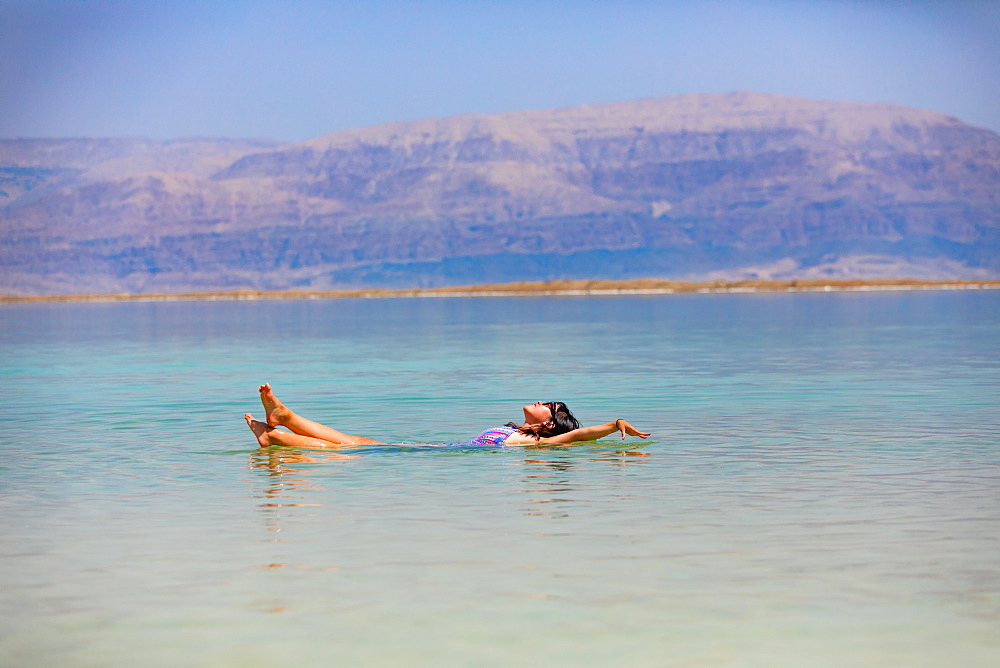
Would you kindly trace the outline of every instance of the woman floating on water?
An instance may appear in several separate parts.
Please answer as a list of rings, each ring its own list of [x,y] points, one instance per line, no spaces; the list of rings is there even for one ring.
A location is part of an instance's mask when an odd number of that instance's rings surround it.
[[[577,420],[563,402],[538,402],[523,407],[524,421],[520,426],[512,422],[504,426],[487,429],[472,441],[461,445],[510,446],[545,444],[564,444],[596,440],[618,431],[624,440],[626,435],[646,438],[651,434],[636,430],[631,424],[621,419],[600,425],[581,428]],[[255,420],[249,412],[244,416],[261,447],[273,445],[314,448],[338,448],[346,446],[385,444],[366,437],[348,435],[294,413],[276,398],[269,384],[259,386],[260,397],[266,414],[266,422]],[[277,429],[278,425],[289,429],[292,433]]]

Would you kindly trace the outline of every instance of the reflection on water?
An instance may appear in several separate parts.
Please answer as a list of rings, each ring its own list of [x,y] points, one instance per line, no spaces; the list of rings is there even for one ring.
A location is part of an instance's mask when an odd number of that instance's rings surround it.
[[[304,480],[302,468],[295,468],[295,464],[316,463],[320,458],[309,453],[272,448],[251,455],[251,470],[257,470],[266,476],[267,486],[263,492],[264,501],[260,506],[265,509],[318,504],[304,504],[291,501],[304,498],[301,494],[311,490],[315,491],[323,488],[314,484],[309,484]]]
[[[351,457],[337,452],[317,450],[301,450],[289,448],[272,447],[253,451],[249,458],[249,469],[257,475],[256,480],[263,481],[263,488],[254,493],[268,530],[274,532],[280,532],[287,517],[286,508],[298,508],[321,507],[326,488],[322,483],[322,476],[310,475],[310,465],[334,465]]]
[[[372,458],[392,454],[408,453],[442,454],[436,446],[385,446],[357,449],[358,454],[347,455],[340,452],[276,447],[256,450],[249,455],[249,468],[264,485],[253,496],[260,500],[259,506],[271,531],[280,531],[284,508],[322,507],[329,491],[322,481],[331,475],[331,469],[315,468],[342,465],[345,459],[364,457]],[[570,505],[579,501],[591,503],[590,499],[574,498],[574,468],[580,466],[608,466],[622,470],[642,464],[642,458],[651,454],[641,448],[646,444],[638,443],[622,449],[594,452],[593,445],[575,446],[586,448],[586,456],[580,459],[576,453],[568,454],[565,446],[533,446],[506,449],[507,459],[523,470],[522,488],[515,490],[515,494],[526,495],[529,507],[545,504],[555,504],[544,511],[548,517],[566,517]],[[543,515],[541,508],[530,508],[525,512],[529,515]],[[475,448],[460,449],[455,452],[467,452]],[[619,475],[615,482],[623,482]]]
[[[602,453],[595,456],[589,451],[584,459],[578,459],[575,452],[568,456],[566,447],[539,446],[524,448],[526,455],[523,460],[523,488],[517,492],[526,495],[528,507],[524,514],[531,516],[544,516],[555,519],[569,517],[575,504],[594,504],[594,499],[586,497],[589,488],[581,483],[575,469],[581,466],[591,469],[595,465],[606,465],[623,470],[640,464],[644,461],[638,457],[648,457],[650,453],[635,449],[643,446],[639,445],[628,449]],[[618,483],[624,482],[619,475],[613,479]],[[594,446],[576,446],[590,449]],[[553,456],[546,457],[547,452]]]
[[[557,460],[538,458],[534,452],[525,459],[524,467],[523,488],[519,492],[528,495],[527,503],[529,507],[527,515],[545,515],[551,518],[559,518],[568,517],[570,507],[580,500],[577,496],[578,490],[573,487],[573,462],[566,460]]]

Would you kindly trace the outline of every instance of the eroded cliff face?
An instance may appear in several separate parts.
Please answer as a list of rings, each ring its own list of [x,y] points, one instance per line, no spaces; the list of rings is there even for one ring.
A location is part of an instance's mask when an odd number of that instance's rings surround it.
[[[0,142],[1,290],[19,292],[380,286],[393,287],[561,278],[807,276],[822,272],[836,276],[905,274],[919,278],[1000,276],[1000,136],[939,114],[886,105],[821,102],[754,94],[686,96],[547,111],[423,120],[338,133],[293,145],[233,140],[15,140]]]

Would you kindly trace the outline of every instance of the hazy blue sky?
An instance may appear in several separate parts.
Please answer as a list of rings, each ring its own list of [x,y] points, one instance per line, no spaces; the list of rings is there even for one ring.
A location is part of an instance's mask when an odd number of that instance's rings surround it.
[[[339,130],[388,122],[471,112],[490,113],[628,100],[686,93],[749,90],[819,99],[891,102],[955,115],[967,122],[1000,132],[1000,1],[835,1],[814,0],[738,2],[494,1],[359,2],[0,0],[0,136],[257,136],[299,141]]]

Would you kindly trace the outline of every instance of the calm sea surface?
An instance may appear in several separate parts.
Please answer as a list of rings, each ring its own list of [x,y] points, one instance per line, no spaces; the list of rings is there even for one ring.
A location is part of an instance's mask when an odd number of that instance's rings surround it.
[[[207,665],[823,665],[998,665],[1000,650],[1000,291],[960,292],[517,299],[419,299],[34,305],[0,306],[0,393],[5,419],[0,438],[0,665]],[[654,435],[647,441],[613,439],[562,449],[438,448],[421,443],[460,441],[519,416],[521,404],[564,400],[586,425],[625,417]],[[241,414],[262,414],[255,387],[266,380],[298,412],[351,433],[415,445],[362,448],[346,459],[323,451],[258,450]]]

